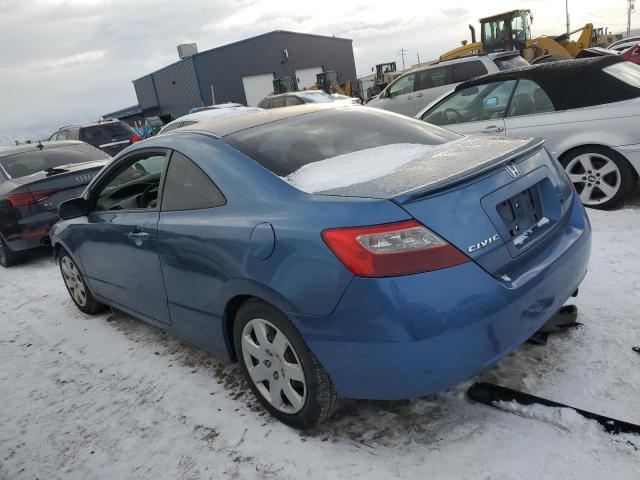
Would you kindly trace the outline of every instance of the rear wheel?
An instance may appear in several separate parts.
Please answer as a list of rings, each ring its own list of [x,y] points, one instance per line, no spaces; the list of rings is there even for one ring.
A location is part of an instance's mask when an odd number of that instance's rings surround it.
[[[299,332],[282,313],[269,304],[256,299],[247,301],[239,310],[234,325],[234,342],[241,369],[253,392],[265,409],[282,422],[294,428],[303,429],[316,425],[334,413],[337,401],[336,391],[328,374],[306,345]]]
[[[624,157],[618,153],[608,148],[595,146],[576,149],[561,159],[561,163],[579,195],[583,205],[598,209],[608,209],[622,201],[633,187],[634,177],[630,166]]]
[[[59,257],[59,264],[61,273],[66,287],[72,299],[78,308],[83,312],[89,314],[93,314],[105,308],[104,304],[96,300],[87,287],[82,275],[76,264],[66,251],[62,250]]]
[[[26,256],[23,252],[16,252],[10,249],[2,237],[0,237],[0,264],[4,267],[10,267],[18,264],[23,262]]]

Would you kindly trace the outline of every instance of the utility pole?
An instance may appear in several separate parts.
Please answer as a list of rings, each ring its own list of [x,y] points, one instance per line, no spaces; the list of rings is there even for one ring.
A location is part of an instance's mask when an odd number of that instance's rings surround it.
[[[405,70],[405,63],[404,56],[408,51],[407,49],[401,48],[398,53],[400,54],[402,58],[402,62],[403,70]]]
[[[566,28],[567,40],[569,40],[570,32],[570,20],[568,4],[568,0],[565,1],[566,11]]]
[[[628,11],[627,32],[627,36],[628,38],[631,34],[631,15],[634,10],[634,4],[635,0],[628,0]]]

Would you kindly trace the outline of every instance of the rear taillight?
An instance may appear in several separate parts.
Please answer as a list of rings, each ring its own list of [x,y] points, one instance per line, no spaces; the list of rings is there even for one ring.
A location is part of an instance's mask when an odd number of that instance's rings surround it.
[[[42,190],[33,192],[29,192],[15,193],[9,194],[4,197],[6,201],[14,207],[21,207],[35,204],[46,199],[58,190],[52,189]]]
[[[355,275],[365,277],[381,277],[402,275],[436,270],[450,267],[471,261],[468,257],[417,221],[406,221],[372,226],[328,229],[322,232],[322,238],[339,260]]]
[[[142,139],[144,138],[137,134],[134,134],[130,139],[130,144],[133,144],[139,141],[144,140]]]

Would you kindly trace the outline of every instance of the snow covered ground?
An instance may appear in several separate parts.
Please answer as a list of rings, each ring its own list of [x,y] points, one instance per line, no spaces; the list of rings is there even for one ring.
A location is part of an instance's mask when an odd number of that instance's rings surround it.
[[[417,400],[388,402],[345,401],[336,416],[314,431],[300,434],[266,416],[253,399],[237,369],[122,313],[106,313],[92,318],[79,313],[67,295],[55,265],[45,251],[18,268],[0,271],[0,479],[64,478],[161,478],[176,479],[223,478],[355,478],[378,479],[404,478],[505,480],[512,479],[640,479],[640,438],[607,435],[595,424],[569,412],[544,408],[523,410],[519,416],[467,401],[464,385],[443,394]],[[551,338],[547,347],[525,345],[481,378],[627,421],[640,423],[640,355],[630,348],[640,344],[640,256],[637,251],[640,234],[640,198],[620,210],[609,212],[589,211],[594,230],[592,264],[576,301],[584,327]]]

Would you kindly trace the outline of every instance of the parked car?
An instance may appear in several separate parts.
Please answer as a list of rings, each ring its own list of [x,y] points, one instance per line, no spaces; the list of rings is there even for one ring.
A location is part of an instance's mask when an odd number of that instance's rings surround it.
[[[584,49],[577,54],[576,59],[603,56],[611,55],[618,56],[624,60],[637,64],[640,64],[640,43],[636,43],[619,51],[605,48],[597,47]]]
[[[331,103],[335,106],[339,105],[360,104],[360,99],[353,97],[341,96],[339,97],[328,94],[321,90],[310,90],[306,91],[290,92],[287,93],[267,96],[259,103],[259,107],[265,109],[277,108],[301,105],[313,103]]]
[[[88,143],[112,156],[114,156],[122,150],[130,145],[142,140],[142,137],[131,128],[127,123],[117,120],[106,120],[101,122],[79,125],[73,125],[62,127],[49,138],[50,141],[67,140],[79,140]]]
[[[52,238],[66,288],[79,309],[90,314],[108,304],[176,334],[216,355],[237,360],[250,386],[266,410],[289,425],[300,428],[312,426],[332,414],[337,396],[378,399],[413,398],[447,389],[500,360],[538,330],[576,292],[587,270],[590,248],[590,230],[585,211],[564,172],[539,139],[467,137],[409,118],[366,107],[308,105],[204,122],[152,138],[120,155],[94,180],[83,196],[60,205],[61,222],[55,225]],[[128,182],[120,173],[144,161],[149,174]]]
[[[193,113],[185,115],[167,124],[160,130],[159,134],[164,134],[181,127],[195,124],[200,122],[207,121],[212,119],[245,114],[260,111],[260,108],[240,106],[242,105],[234,106],[228,106],[230,107],[203,110]]]
[[[611,44],[606,48],[618,51],[623,51],[640,42],[640,36],[632,36],[620,40]]]
[[[392,82],[377,96],[367,102],[367,106],[384,109],[405,115],[413,116],[432,101],[457,84],[482,75],[522,66],[526,66],[530,64],[516,52],[502,52],[479,56],[472,56],[433,64],[413,70],[401,75]]]
[[[640,121],[640,66],[627,62],[616,56],[554,62],[488,75],[459,85],[424,109],[416,117],[459,133],[488,133],[518,137],[538,136],[546,139],[548,147],[561,162],[585,205],[603,209],[615,206],[633,189],[640,172],[640,131],[637,127]]]
[[[20,263],[28,250],[50,244],[49,229],[58,220],[57,207],[62,201],[77,197],[97,172],[111,159],[107,154],[83,142],[73,141],[46,142],[7,147],[0,147],[0,266],[9,267]]]
[[[190,114],[208,110],[224,109],[232,107],[243,107],[244,105],[237,103],[229,102],[224,103],[207,106],[204,106],[191,108],[187,113]]]

